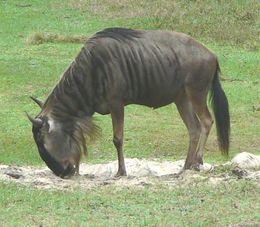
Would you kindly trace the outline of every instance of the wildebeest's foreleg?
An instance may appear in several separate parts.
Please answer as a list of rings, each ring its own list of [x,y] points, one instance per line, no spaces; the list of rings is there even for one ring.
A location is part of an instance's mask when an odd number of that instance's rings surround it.
[[[79,168],[81,156],[81,154],[79,151],[78,153],[74,155],[75,169],[75,174],[73,175],[77,175],[75,176],[79,175]]]
[[[118,160],[118,171],[116,175],[117,176],[126,176],[126,171],[124,159],[123,150],[123,145],[124,125],[124,106],[120,104],[119,105],[115,105],[111,110],[111,114],[113,127],[113,142],[117,150]]]

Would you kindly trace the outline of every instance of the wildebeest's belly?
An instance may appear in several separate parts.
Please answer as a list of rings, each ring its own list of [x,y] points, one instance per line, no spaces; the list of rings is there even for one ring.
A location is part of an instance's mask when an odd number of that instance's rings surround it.
[[[172,84],[170,83],[166,85],[162,85],[154,86],[151,88],[147,88],[143,89],[142,93],[137,96],[133,99],[128,101],[130,103],[143,105],[154,108],[158,108],[169,104],[173,102],[176,96],[180,89],[180,84]]]
[[[135,104],[143,105],[149,107],[154,108],[158,108],[169,104],[174,102],[176,96],[183,87],[183,82],[175,77],[171,79],[168,79],[166,83],[163,79],[153,83],[148,83],[142,86],[136,82],[134,88],[129,86],[122,86],[121,89],[115,89],[115,87],[109,89],[105,92],[108,96],[103,95],[95,97],[95,111],[101,114],[106,114],[110,113],[110,105],[116,103],[124,103],[124,105]]]

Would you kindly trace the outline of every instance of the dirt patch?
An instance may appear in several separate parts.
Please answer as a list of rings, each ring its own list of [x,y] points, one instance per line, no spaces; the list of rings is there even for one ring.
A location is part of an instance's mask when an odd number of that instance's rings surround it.
[[[14,182],[39,188],[44,189],[71,190],[75,188],[90,189],[96,187],[108,185],[114,185],[120,187],[142,187],[150,185],[151,186],[160,184],[172,186],[187,184],[196,184],[200,182],[208,182],[212,184],[217,184],[223,181],[239,180],[243,178],[255,180],[260,183],[260,156],[253,155],[245,152],[239,154],[229,162],[222,165],[211,165],[206,163],[202,166],[200,171],[182,171],[184,160],[172,162],[168,161],[160,162],[135,159],[125,159],[128,173],[128,177],[114,178],[117,170],[117,161],[110,162],[106,164],[94,164],[96,165],[81,164],[80,169],[80,176],[74,177],[70,179],[62,179],[54,175],[48,168],[24,167],[0,165],[0,180],[6,182]]]

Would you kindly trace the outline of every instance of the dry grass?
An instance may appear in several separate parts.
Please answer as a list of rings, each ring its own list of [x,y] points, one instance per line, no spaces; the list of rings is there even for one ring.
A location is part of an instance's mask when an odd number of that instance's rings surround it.
[[[89,14],[97,18],[110,21],[113,26],[126,26],[134,28],[147,29],[151,29],[174,30],[186,33],[204,42],[216,42],[221,44],[237,46],[255,51],[259,50],[260,44],[260,2],[257,0],[232,0],[228,1],[224,0],[156,0],[151,0],[147,1],[143,0],[71,0],[61,5],[67,9]],[[37,32],[32,34],[28,38],[28,43],[33,44],[37,44],[45,42],[77,42],[82,43],[85,39],[84,35],[76,36],[53,34],[48,34]],[[61,7],[57,2],[52,3],[53,8]]]
[[[26,40],[26,43],[29,44],[36,45],[44,43],[52,42],[69,43],[84,43],[87,39],[87,37],[83,35],[63,35],[51,33],[38,32],[34,32],[28,36]]]

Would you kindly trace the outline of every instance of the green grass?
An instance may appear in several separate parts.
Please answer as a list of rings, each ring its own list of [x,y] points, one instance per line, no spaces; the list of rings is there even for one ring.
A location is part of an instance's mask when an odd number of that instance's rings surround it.
[[[229,100],[231,117],[231,142],[230,157],[243,151],[259,154],[260,149],[259,90],[260,74],[259,33],[259,2],[255,0],[207,1],[165,1],[131,1],[121,0],[83,1],[39,0],[23,1],[0,1],[0,164],[33,165],[44,165],[38,154],[37,149],[32,138],[31,125],[25,115],[25,110],[36,115],[40,110],[29,98],[30,94],[45,99],[62,74],[80,50],[82,44],[73,42],[73,37],[87,37],[99,30],[111,26],[123,26],[136,28],[165,29],[187,32],[201,41],[218,55],[222,71],[222,83]],[[253,182],[234,183],[221,185],[216,191],[210,186],[201,186],[182,189],[155,188],[116,190],[110,187],[84,192],[50,192],[34,190],[18,186],[1,184],[0,191],[0,225],[19,225],[23,224],[34,225],[77,225],[86,221],[91,225],[119,224],[140,225],[163,225],[174,223],[178,225],[195,226],[223,225],[259,221],[258,212],[252,206],[260,196]],[[185,158],[188,144],[188,135],[174,105],[154,110],[139,106],[133,105],[126,107],[125,147],[126,157],[145,158],[157,158],[163,160],[174,160]],[[112,141],[112,130],[110,116],[96,116],[96,121],[103,131],[101,139],[90,145],[88,162],[98,163],[116,159],[116,153]],[[213,126],[205,151],[205,162],[222,163],[228,160],[221,156],[217,146],[215,130]],[[27,40],[35,34],[41,34],[43,38],[41,42],[32,43]],[[199,193],[204,193],[207,199],[201,206]]]
[[[239,184],[234,182],[226,183],[214,186],[203,183],[197,184],[192,190],[188,187],[183,187],[176,186],[175,188],[161,187],[150,187],[148,186],[143,189],[133,189],[125,188],[124,190],[112,187],[106,187],[97,190],[85,191],[76,190],[72,192],[44,191],[25,188],[20,186],[0,184],[1,188],[0,203],[0,212],[1,210],[0,223],[4,226],[43,226],[227,226],[230,224],[256,224],[260,222],[260,218],[259,213],[260,209],[259,190],[256,183],[246,180],[240,180]]]

